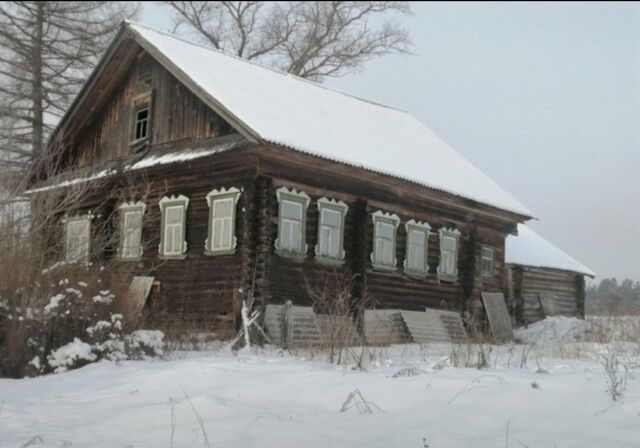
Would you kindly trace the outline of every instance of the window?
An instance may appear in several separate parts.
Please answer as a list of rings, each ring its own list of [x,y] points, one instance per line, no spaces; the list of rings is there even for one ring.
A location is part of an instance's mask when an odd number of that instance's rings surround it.
[[[72,218],[68,218],[65,222],[65,260],[68,262],[83,262],[87,263],[89,259],[90,241],[90,227],[92,215],[88,215],[80,216]]]
[[[186,212],[189,200],[184,196],[179,196],[163,197],[160,202],[160,206],[162,215],[161,226],[162,229],[159,250],[160,255],[164,258],[185,258],[187,247],[185,226],[186,222]]]
[[[344,259],[345,254],[344,247],[344,224],[346,213],[349,207],[343,202],[325,198],[318,199],[319,220],[318,231],[318,243],[315,248],[316,256],[319,261],[337,262],[341,263]]]
[[[396,259],[395,255],[396,243],[396,230],[400,220],[397,215],[376,211],[372,216],[374,227],[374,238],[373,251],[371,257],[372,264],[375,269],[392,270],[396,268]]]
[[[206,197],[210,209],[209,216],[209,222],[208,237],[205,243],[205,253],[211,255],[217,255],[234,253],[237,242],[235,235],[236,205],[240,195],[240,190],[234,187],[227,189],[213,189]]]
[[[144,149],[150,143],[152,127],[153,107],[152,109],[153,90],[150,83],[146,82],[146,77],[145,80],[139,79],[133,89],[131,101],[131,107],[132,113],[131,117],[130,138],[130,152],[136,153]]]
[[[437,271],[440,279],[452,281],[456,281],[458,272],[457,266],[458,260],[458,245],[460,233],[457,229],[448,229],[444,228],[439,230],[440,240],[440,262]]]
[[[277,196],[279,204],[279,212],[278,235],[275,245],[278,253],[285,256],[303,256],[307,253],[306,234],[306,212],[310,198],[305,193],[294,190],[290,190],[285,187],[282,187],[277,190]]]
[[[405,272],[409,275],[424,277],[428,274],[428,241],[430,230],[430,226],[426,223],[418,222],[411,220],[405,224],[407,235],[405,266]]]
[[[143,217],[146,207],[145,203],[140,202],[136,203],[127,203],[120,206],[121,216],[121,233],[119,253],[120,258],[124,260],[136,260],[140,258],[143,252],[142,243],[142,229]]]
[[[481,261],[480,265],[481,271],[481,275],[486,277],[490,277],[494,275],[494,249],[488,246],[481,246]]]
[[[140,108],[135,111],[134,132],[134,141],[142,140],[148,138],[149,133],[150,115],[150,109],[148,105]]]

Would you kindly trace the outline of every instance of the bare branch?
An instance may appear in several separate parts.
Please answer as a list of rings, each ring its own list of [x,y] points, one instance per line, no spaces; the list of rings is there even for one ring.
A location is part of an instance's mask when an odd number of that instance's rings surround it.
[[[410,14],[408,2],[258,2],[254,1],[216,2],[170,2],[165,3],[173,14],[175,29],[185,26],[192,32],[217,48],[251,60],[258,60],[299,76],[320,81],[328,76],[339,76],[361,69],[366,62],[376,57],[394,53],[407,54],[411,44],[408,32],[394,21],[396,16]]]

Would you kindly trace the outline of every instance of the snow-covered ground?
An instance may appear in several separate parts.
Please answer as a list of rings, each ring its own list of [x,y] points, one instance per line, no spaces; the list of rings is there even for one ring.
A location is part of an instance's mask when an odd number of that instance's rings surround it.
[[[594,351],[592,356],[549,358],[549,346],[535,347],[528,355],[526,368],[519,368],[528,345],[491,347],[488,369],[452,367],[449,357],[476,359],[477,346],[463,347],[405,345],[379,349],[367,354],[367,371],[332,365],[303,351],[291,354],[274,349],[236,356],[224,350],[170,354],[164,360],[101,362],[73,371],[24,380],[0,380],[0,447],[42,446],[57,447],[365,447],[465,447],[559,447],[640,447],[640,365],[637,358],[628,364],[631,373],[622,399],[614,403],[608,392],[607,376]],[[360,413],[355,406],[341,413],[346,398],[357,388],[373,413]]]

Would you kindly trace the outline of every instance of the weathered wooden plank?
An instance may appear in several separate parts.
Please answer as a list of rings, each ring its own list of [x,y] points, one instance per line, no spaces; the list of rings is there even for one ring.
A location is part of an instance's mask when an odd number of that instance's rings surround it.
[[[482,297],[493,336],[498,341],[504,341],[513,340],[514,336],[510,318],[504,297],[502,293],[494,293],[482,292]]]

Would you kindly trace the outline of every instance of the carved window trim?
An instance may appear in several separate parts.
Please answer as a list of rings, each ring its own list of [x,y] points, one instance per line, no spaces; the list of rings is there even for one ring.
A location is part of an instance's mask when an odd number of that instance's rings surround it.
[[[187,250],[186,231],[186,217],[189,200],[186,196],[180,195],[178,196],[166,196],[161,199],[159,203],[159,206],[161,210],[161,229],[159,249],[160,258],[169,260],[174,259],[185,259]],[[167,228],[166,219],[167,211],[173,208],[181,208],[181,218],[179,235],[182,243],[179,250],[167,252],[166,249],[166,244]],[[172,223],[172,227],[178,225]]]
[[[400,223],[400,219],[396,214],[392,214],[381,211],[377,211],[372,214],[373,228],[373,245],[370,258],[374,270],[389,271],[395,271],[397,267],[396,246],[397,248],[397,229]],[[382,260],[378,260],[378,255],[379,240],[388,240],[383,237],[379,237],[379,226],[385,225],[392,227],[392,235],[390,247],[391,260],[387,263]]]
[[[428,253],[429,239],[431,227],[428,223],[411,219],[405,223],[406,237],[406,246],[405,257],[403,265],[405,274],[411,277],[423,278],[427,276],[429,271],[428,258]],[[411,241],[411,235],[416,232],[424,233],[424,239],[422,269],[411,265],[410,259],[412,246]]]
[[[91,243],[91,222],[94,216],[91,212],[81,215],[76,215],[71,217],[67,217],[63,220],[64,226],[64,231],[65,251],[64,258],[67,263],[79,263],[87,265],[90,259]],[[71,242],[70,239],[70,231],[72,226],[81,224],[86,225],[82,232],[86,247],[83,253],[76,257],[71,258],[70,247]]]
[[[459,242],[461,234],[460,230],[449,228],[444,228],[444,227],[439,230],[440,261],[437,270],[439,280],[454,282],[458,280],[458,261],[460,245]],[[449,241],[454,240],[454,250],[452,251],[445,249],[445,241]],[[449,260],[449,257],[444,254],[451,254],[452,259],[450,262],[452,268],[450,273],[445,267],[444,263]]]
[[[122,204],[118,208],[120,212],[120,239],[118,249],[118,258],[123,261],[137,261],[141,259],[144,250],[142,240],[143,242],[143,221],[146,208],[146,204],[140,201],[138,202],[131,202]],[[132,214],[135,213],[140,213],[139,230],[138,228],[139,234],[137,244],[137,249],[135,254],[129,254],[125,249],[125,244],[127,240],[125,233],[127,230],[126,223],[128,214]]]
[[[207,194],[206,198],[209,208],[208,235],[205,244],[205,254],[214,256],[217,255],[226,255],[234,253],[237,245],[236,228],[236,219],[237,215],[236,210],[238,201],[241,194],[241,190],[235,187],[231,187],[228,189],[223,188],[219,189],[214,189]],[[218,248],[213,247],[216,220],[229,220],[229,233],[230,231],[229,246]],[[223,218],[215,218],[214,215],[216,205],[227,201],[231,202],[231,215]],[[222,228],[224,232],[224,221],[223,221]]]
[[[277,254],[284,257],[293,258],[304,258],[308,250],[308,246],[306,242],[307,209],[310,202],[310,198],[306,193],[284,187],[280,187],[276,191],[277,198],[279,206],[278,217],[278,235],[274,245]],[[296,248],[283,247],[281,243],[283,239],[284,220],[283,215],[283,206],[287,203],[300,207],[301,213],[301,217],[299,225],[300,229],[299,242],[299,246]],[[292,219],[290,223],[296,223]]]
[[[316,260],[320,263],[334,265],[343,265],[345,257],[344,243],[345,223],[346,215],[348,211],[348,205],[342,201],[337,201],[323,197],[317,201],[318,211],[318,242],[315,247]],[[321,247],[323,246],[326,233],[325,230],[329,229],[329,235],[331,235],[331,230],[336,228],[325,224],[324,220],[325,212],[332,213],[336,213],[339,215],[337,232],[338,244],[338,252],[334,257],[330,254],[321,254]]]

